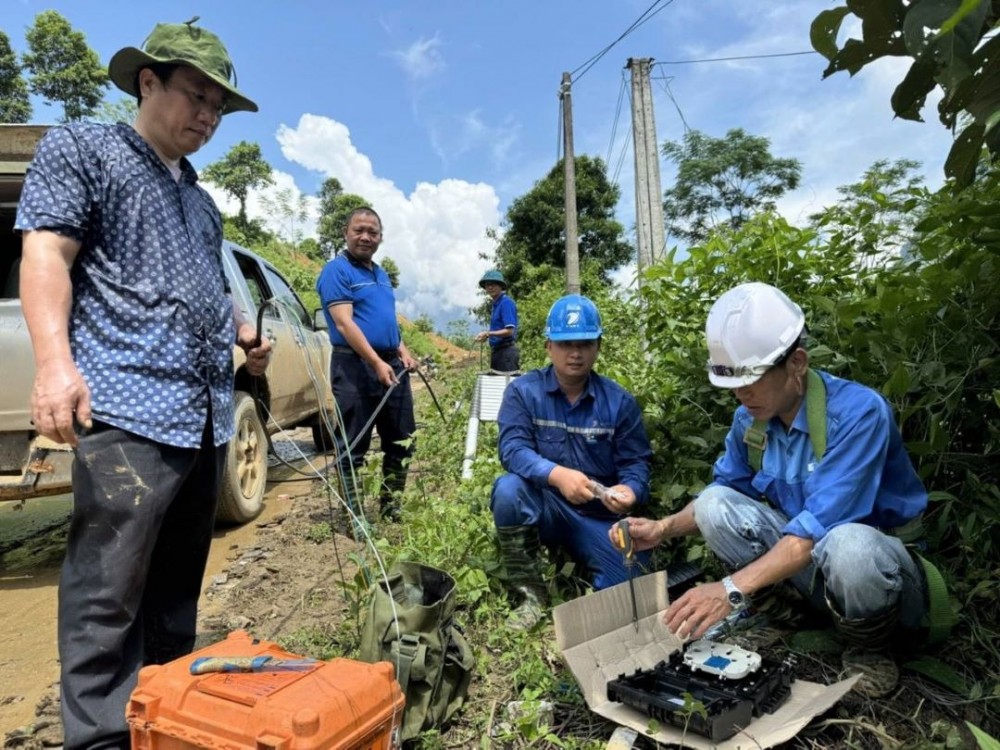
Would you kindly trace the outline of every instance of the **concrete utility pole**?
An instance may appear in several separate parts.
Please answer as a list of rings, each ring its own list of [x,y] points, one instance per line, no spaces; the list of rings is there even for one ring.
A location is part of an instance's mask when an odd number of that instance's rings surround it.
[[[654,119],[654,110],[649,75],[652,58],[628,58],[627,67],[631,73],[633,140],[635,167],[636,221],[638,253],[638,269],[640,273],[663,256],[665,249],[664,224],[659,163],[659,154]]]
[[[580,294],[579,257],[575,175],[575,159],[573,147],[571,88],[571,73],[563,72],[560,96],[562,104],[564,143],[564,186],[565,208],[565,243],[567,294]]]

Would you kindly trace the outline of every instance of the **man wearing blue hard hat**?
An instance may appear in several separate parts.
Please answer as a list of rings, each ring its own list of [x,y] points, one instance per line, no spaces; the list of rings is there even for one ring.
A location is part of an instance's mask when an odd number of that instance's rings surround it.
[[[520,369],[519,351],[516,345],[518,318],[516,305],[506,292],[507,284],[503,274],[497,270],[489,270],[483,276],[478,285],[488,294],[492,302],[489,330],[478,333],[475,338],[478,343],[487,340],[491,349],[491,370],[500,373],[507,373],[516,371]]]
[[[498,418],[500,459],[508,473],[497,478],[492,491],[491,506],[509,582],[522,599],[511,619],[512,626],[523,630],[535,626],[548,606],[547,587],[542,575],[541,545],[565,548],[598,590],[627,580],[621,553],[605,544],[609,528],[634,507],[647,501],[651,449],[635,398],[618,384],[593,371],[601,346],[602,328],[600,314],[592,301],[580,295],[567,295],[555,302],[548,315],[545,334],[550,365],[529,372],[513,381],[505,392]],[[639,554],[640,565],[648,563],[649,553]]]

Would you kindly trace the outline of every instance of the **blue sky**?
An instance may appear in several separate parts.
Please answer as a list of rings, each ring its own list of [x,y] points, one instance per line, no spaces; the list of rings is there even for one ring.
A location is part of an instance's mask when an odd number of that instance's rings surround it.
[[[499,225],[508,204],[546,174],[558,158],[558,90],[562,72],[576,70],[620,36],[654,0],[412,0],[349,2],[342,0],[177,0],[169,4],[116,0],[5,0],[0,25],[17,51],[25,50],[24,34],[38,12],[55,8],[83,33],[104,63],[122,46],[139,46],[157,21],[182,22],[195,15],[226,42],[237,69],[240,88],[261,106],[258,114],[237,113],[225,119],[212,142],[191,158],[197,168],[219,158],[239,140],[257,141],[276,172],[277,187],[312,196],[326,177],[336,176],[347,190],[367,197],[383,216],[387,234],[381,252],[401,266],[400,310],[410,317],[428,313],[441,328],[480,300],[476,282],[488,265],[477,256],[492,249],[485,230]],[[575,151],[605,158],[623,191],[617,215],[630,232],[635,218],[628,93],[618,109],[628,57],[654,57],[653,92],[658,142],[681,139],[685,125],[718,137],[735,126],[769,138],[774,155],[797,158],[803,163],[803,186],[782,200],[778,207],[794,223],[836,199],[836,187],[856,180],[875,159],[913,158],[923,163],[929,185],[938,186],[951,135],[937,123],[933,101],[923,124],[894,120],[888,98],[907,68],[902,60],[885,61],[851,79],[843,73],[821,82],[824,60],[818,55],[682,64],[678,61],[807,51],[811,18],[834,3],[821,0],[664,0],[653,17],[573,80]],[[38,101],[33,122],[53,122],[60,112]],[[661,163],[664,190],[673,180],[671,165]],[[269,218],[254,198],[250,213]],[[216,194],[225,211],[234,208]],[[309,234],[315,218],[301,228]]]

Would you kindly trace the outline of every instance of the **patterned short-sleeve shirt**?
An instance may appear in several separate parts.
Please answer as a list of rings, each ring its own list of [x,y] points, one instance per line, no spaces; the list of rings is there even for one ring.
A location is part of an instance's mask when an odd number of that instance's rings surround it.
[[[145,141],[131,126],[85,123],[51,128],[40,143],[26,177],[16,221],[17,230],[49,230],[82,243],[72,269],[73,298],[69,340],[75,361],[90,389],[94,418],[167,445],[199,447],[210,404],[215,445],[222,445],[233,434],[233,314],[221,260],[221,216],[209,195],[197,185],[197,174],[185,159],[179,181]]]

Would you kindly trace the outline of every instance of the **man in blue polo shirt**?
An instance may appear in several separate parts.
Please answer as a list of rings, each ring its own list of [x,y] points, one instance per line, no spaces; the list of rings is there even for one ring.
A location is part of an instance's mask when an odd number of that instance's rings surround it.
[[[862,673],[855,689],[873,698],[889,693],[899,678],[894,661],[885,653],[893,636],[912,642],[929,612],[924,572],[895,532],[917,523],[928,502],[927,494],[908,457],[889,405],[878,393],[862,385],[809,369],[807,351],[800,345],[806,323],[801,309],[776,287],[761,283],[748,283],[726,292],[712,307],[706,324],[711,384],[733,390],[739,402],[723,453],[714,466],[714,482],[682,510],[658,521],[630,518],[630,530],[638,549],[649,549],[667,538],[700,533],[731,574],[720,581],[691,589],[668,607],[663,620],[672,632],[697,638],[726,616],[766,596],[767,588],[788,581],[814,611],[828,615],[848,645],[843,658],[845,671]],[[825,412],[825,436],[821,431],[820,409]]]
[[[506,294],[506,280],[499,270],[488,270],[478,284],[492,300],[489,330],[478,333],[475,338],[478,343],[487,340],[491,349],[491,370],[500,373],[516,372],[520,368],[519,353],[516,343],[518,320],[516,303]]]
[[[317,281],[317,289],[323,306],[332,345],[331,368],[331,386],[340,409],[341,427],[336,436],[343,491],[353,513],[361,511],[354,499],[354,469],[360,467],[370,444],[373,426],[377,428],[383,451],[380,511],[383,516],[396,521],[399,513],[399,495],[405,487],[408,460],[413,450],[411,438],[415,428],[413,405],[409,374],[417,366],[402,340],[396,314],[394,292],[388,274],[372,259],[383,239],[381,218],[368,206],[351,211],[344,230],[346,249],[325,265]],[[387,389],[392,389],[384,403]]]
[[[545,331],[547,352],[552,364],[514,379],[505,391],[499,415],[499,454],[507,473],[497,479],[492,490],[491,507],[509,581],[523,600],[512,616],[511,627],[526,629],[538,623],[548,603],[547,588],[541,573],[540,545],[565,548],[598,590],[626,580],[627,574],[620,552],[611,549],[603,542],[609,529],[624,514],[647,501],[651,450],[636,399],[617,383],[593,371],[601,346],[602,327],[599,312],[591,300],[577,294],[559,298],[550,310]],[[637,556],[642,565],[648,564],[649,552]]]

